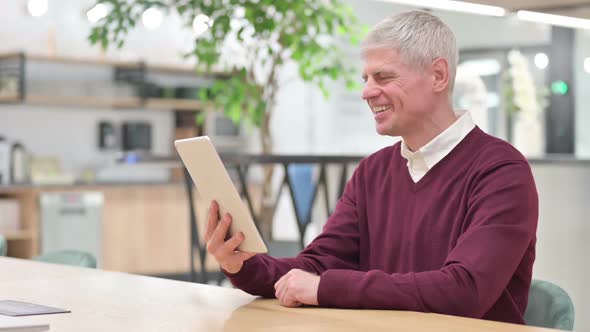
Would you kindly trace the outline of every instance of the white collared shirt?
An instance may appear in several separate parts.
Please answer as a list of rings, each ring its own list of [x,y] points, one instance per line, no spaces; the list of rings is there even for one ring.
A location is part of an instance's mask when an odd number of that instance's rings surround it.
[[[468,111],[457,111],[458,119],[449,127],[424,146],[415,152],[411,152],[403,140],[401,146],[401,154],[407,161],[409,172],[414,182],[417,183],[435,165],[439,162],[449,153],[453,150],[453,148],[463,140],[476,125]]]

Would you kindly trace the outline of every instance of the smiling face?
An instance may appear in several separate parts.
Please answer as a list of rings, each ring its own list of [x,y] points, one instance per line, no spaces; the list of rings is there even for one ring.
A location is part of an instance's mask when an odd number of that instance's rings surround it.
[[[433,107],[435,96],[433,89],[433,75],[430,75],[430,67],[423,70],[414,68],[404,63],[395,49],[387,48],[377,48],[364,51],[364,62],[363,77],[365,84],[361,97],[366,100],[373,113],[377,131],[380,135],[401,136],[411,135],[420,131],[428,120]]]

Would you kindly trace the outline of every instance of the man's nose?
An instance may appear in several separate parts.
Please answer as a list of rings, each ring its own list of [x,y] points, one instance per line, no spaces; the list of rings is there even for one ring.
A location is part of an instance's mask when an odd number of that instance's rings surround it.
[[[362,97],[364,100],[368,100],[370,99],[378,96],[380,92],[380,90],[373,85],[369,83],[367,83],[363,89],[362,93]]]

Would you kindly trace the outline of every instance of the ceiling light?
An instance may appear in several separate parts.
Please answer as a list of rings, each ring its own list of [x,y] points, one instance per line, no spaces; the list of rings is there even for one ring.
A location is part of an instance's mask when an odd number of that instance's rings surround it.
[[[534,58],[534,62],[536,67],[540,69],[544,69],[548,66],[549,62],[549,60],[548,56],[544,53],[537,53]]]
[[[108,12],[107,6],[102,3],[98,3],[92,8],[87,12],[87,17],[89,21],[89,22],[94,23],[98,22],[101,19],[107,16]]]
[[[445,10],[492,16],[504,16],[506,12],[504,8],[493,6],[470,3],[461,1],[443,0],[379,0],[381,1],[395,3],[405,5],[420,7],[424,7]]]
[[[148,29],[152,30],[158,28],[161,24],[163,19],[163,15],[161,11],[157,8],[152,7],[152,8],[147,9],[142,15],[142,22],[144,26]]]
[[[584,63],[584,69],[589,75],[590,73],[590,57],[586,57],[588,58],[585,58]]]
[[[194,19],[192,25],[194,32],[196,36],[199,36],[208,30],[212,24],[212,20],[208,16],[203,14],[198,14]]]
[[[554,25],[572,28],[590,29],[590,20],[558,15],[548,14],[521,10],[517,12],[518,18],[522,20],[553,25]]]
[[[42,16],[47,12],[48,8],[48,0],[29,0],[27,4],[27,8],[30,15],[34,17],[38,17]]]

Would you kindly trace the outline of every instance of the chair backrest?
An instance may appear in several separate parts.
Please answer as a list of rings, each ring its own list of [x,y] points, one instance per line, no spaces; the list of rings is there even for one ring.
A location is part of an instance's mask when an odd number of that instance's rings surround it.
[[[530,288],[528,305],[525,314],[525,321],[527,325],[559,329],[573,331],[575,313],[573,304],[567,292],[560,287],[548,281],[537,280],[533,280]]]
[[[68,265],[75,266],[91,268],[96,268],[97,264],[96,260],[94,256],[88,253],[80,251],[70,250],[60,250],[58,251],[53,251],[48,253],[33,257],[32,259],[38,261],[49,263]]]
[[[313,179],[313,164],[295,164],[289,165],[288,169],[289,175],[292,181],[292,187],[294,195],[293,199],[295,204],[295,207],[301,219],[301,222],[305,224],[310,222],[311,214],[311,210],[313,203],[314,193],[316,185]]]
[[[1,235],[0,236],[0,256],[5,256],[7,252],[7,243],[5,238]]]

